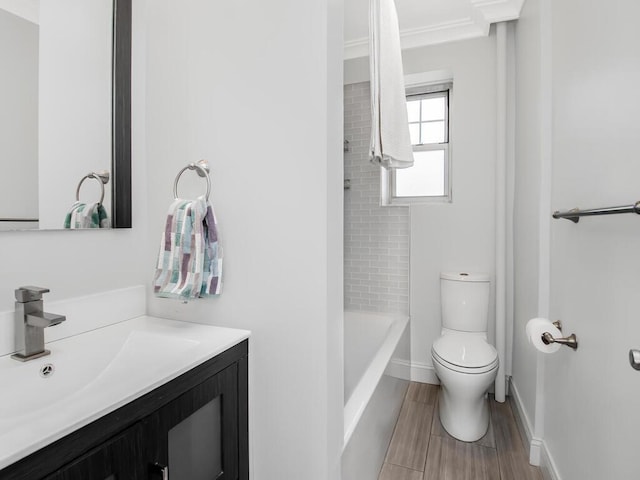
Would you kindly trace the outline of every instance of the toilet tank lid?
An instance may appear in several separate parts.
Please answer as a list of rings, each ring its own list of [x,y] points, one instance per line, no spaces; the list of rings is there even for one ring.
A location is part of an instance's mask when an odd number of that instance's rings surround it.
[[[484,273],[453,272],[441,272],[440,277],[441,279],[457,281],[472,282],[489,282],[490,278],[488,274]]]

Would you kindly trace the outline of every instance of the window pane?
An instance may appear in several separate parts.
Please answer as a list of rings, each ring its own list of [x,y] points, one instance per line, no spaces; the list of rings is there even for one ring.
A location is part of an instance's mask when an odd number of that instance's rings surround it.
[[[420,122],[420,101],[418,100],[416,101],[408,101],[407,104],[408,122]]]
[[[445,166],[445,154],[444,150],[437,150],[431,151],[414,152],[414,166],[409,168],[395,170],[396,180],[396,197],[437,196],[445,196],[444,174]]]
[[[435,122],[421,123],[421,140],[422,144],[435,143],[443,143],[445,140],[445,121],[439,121]]]
[[[445,97],[436,97],[434,98],[429,98],[422,100],[422,117],[421,121],[436,120],[444,120],[445,116]]]
[[[420,126],[419,122],[414,124],[410,124],[409,127],[411,143],[412,145],[416,145],[420,144]]]

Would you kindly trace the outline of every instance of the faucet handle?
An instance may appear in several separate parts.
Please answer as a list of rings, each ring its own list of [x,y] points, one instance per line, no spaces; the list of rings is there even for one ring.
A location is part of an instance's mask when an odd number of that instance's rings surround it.
[[[42,287],[30,286],[22,286],[15,290],[15,295],[16,301],[24,303],[27,302],[41,300],[44,293],[50,292],[50,289]]]

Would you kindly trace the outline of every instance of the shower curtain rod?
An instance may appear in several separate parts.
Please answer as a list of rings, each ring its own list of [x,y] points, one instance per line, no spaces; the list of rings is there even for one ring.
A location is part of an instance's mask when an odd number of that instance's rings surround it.
[[[564,218],[578,224],[579,217],[586,216],[611,215],[614,214],[633,213],[640,214],[640,201],[639,201],[632,205],[624,206],[608,207],[596,209],[581,210],[577,208],[567,211],[562,212],[558,211],[554,212],[552,216],[556,219]]]

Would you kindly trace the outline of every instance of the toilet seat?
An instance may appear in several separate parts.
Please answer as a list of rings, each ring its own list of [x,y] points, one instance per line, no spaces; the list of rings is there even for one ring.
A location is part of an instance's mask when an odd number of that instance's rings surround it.
[[[440,357],[432,351],[432,359],[437,362],[445,368],[454,372],[465,374],[482,374],[490,372],[498,367],[498,360],[496,359],[492,364],[482,367],[467,368],[458,366],[448,362]]]
[[[496,349],[483,338],[476,335],[454,334],[449,335],[444,335],[435,341],[432,346],[432,355],[435,360],[448,369],[463,373],[475,374],[484,373],[492,370],[498,366],[498,357]]]

